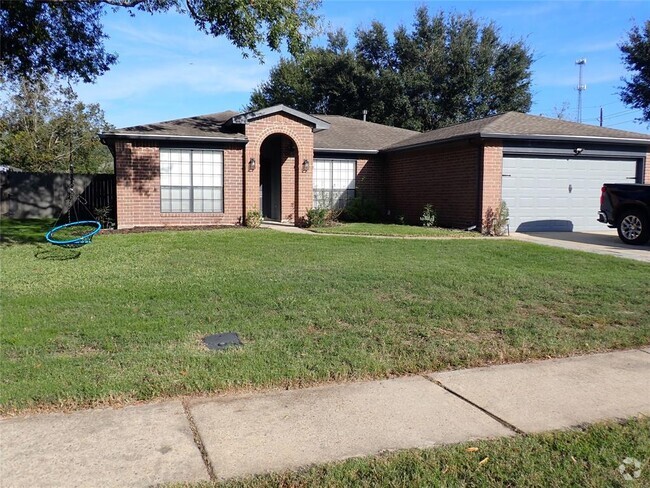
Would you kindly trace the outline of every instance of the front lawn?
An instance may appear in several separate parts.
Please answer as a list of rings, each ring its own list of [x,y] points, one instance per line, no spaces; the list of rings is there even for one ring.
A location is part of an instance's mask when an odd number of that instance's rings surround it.
[[[54,227],[56,223],[56,219],[52,218],[48,218],[24,220],[10,219],[2,218],[0,221],[0,245],[8,245],[45,242],[45,234]]]
[[[310,228],[309,230],[319,233],[376,236],[401,237],[422,237],[453,238],[458,237],[469,238],[482,236],[477,232],[472,232],[434,227],[428,227],[392,224],[356,223],[340,223],[334,226]]]
[[[191,393],[266,387],[297,387],[320,382],[389,376],[640,346],[650,344],[650,266],[643,263],[499,239],[402,240],[286,234],[273,230],[232,229],[97,235],[92,244],[78,249],[61,249],[45,244],[0,245],[2,260],[0,354],[0,409],[5,412],[40,407],[75,407]],[[206,350],[200,342],[205,334],[238,331],[245,346],[219,353]]]
[[[300,472],[288,472],[236,480],[220,484],[205,483],[192,485],[198,487],[220,486],[232,488],[301,487],[469,487],[491,488],[512,487],[650,487],[650,419],[640,418],[621,423],[610,422],[593,425],[584,430],[556,432],[520,437],[473,442],[433,449],[403,451],[375,457],[355,459],[310,468]],[[635,468],[635,460],[641,464],[640,469]]]

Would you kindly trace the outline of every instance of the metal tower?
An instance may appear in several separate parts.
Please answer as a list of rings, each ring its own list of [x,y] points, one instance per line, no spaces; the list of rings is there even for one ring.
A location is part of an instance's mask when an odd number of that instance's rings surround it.
[[[580,123],[582,122],[582,92],[587,88],[586,84],[583,84],[583,68],[587,61],[586,58],[582,58],[575,61],[575,63],[579,68],[579,79],[577,88],[578,94],[577,122]]]

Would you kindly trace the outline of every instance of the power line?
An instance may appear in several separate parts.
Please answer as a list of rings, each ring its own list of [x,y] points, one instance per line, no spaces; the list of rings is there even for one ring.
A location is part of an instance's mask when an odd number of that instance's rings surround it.
[[[626,121],[620,122],[618,122],[614,124],[609,124],[606,126],[610,127],[614,127],[615,126],[624,124],[637,121],[637,119],[631,119]]]
[[[634,109],[632,110],[628,110],[612,113],[614,114],[609,114],[603,117],[606,119],[619,117],[632,113],[636,112],[638,111]]]

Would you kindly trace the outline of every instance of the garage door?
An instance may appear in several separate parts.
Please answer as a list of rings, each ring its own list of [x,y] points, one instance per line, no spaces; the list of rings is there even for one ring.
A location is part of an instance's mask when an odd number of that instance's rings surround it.
[[[510,210],[510,230],[523,232],[548,231],[582,231],[601,230],[605,227],[595,220],[600,204],[600,190],[603,183],[633,183],[635,179],[637,162],[632,160],[604,160],[573,158],[503,157],[503,186],[502,195]]]

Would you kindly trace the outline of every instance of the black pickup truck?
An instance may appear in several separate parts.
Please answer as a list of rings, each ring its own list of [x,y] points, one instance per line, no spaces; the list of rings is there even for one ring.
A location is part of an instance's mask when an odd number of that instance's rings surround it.
[[[609,224],[610,227],[616,227],[620,238],[624,243],[639,245],[646,243],[650,238],[650,185],[638,184],[604,184],[601,190],[600,211],[598,215],[598,221]]]

